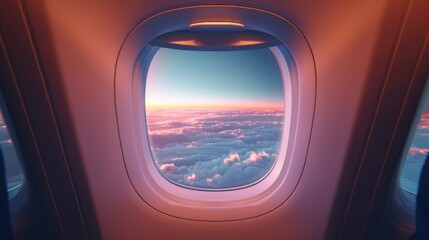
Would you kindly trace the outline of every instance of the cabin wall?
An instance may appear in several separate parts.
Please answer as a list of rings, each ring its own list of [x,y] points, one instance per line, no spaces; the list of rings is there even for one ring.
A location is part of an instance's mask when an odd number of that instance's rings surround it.
[[[208,222],[184,220],[163,214],[147,205],[137,194],[128,177],[121,150],[116,119],[114,92],[115,65],[121,46],[132,29],[144,19],[163,10],[184,6],[216,3],[216,1],[117,1],[91,1],[84,3],[69,1],[30,0],[24,3],[47,82],[47,88],[54,102],[54,109],[67,149],[72,175],[90,232],[92,227],[98,228],[103,239],[132,239],[137,237],[152,239],[186,239],[190,238],[215,239],[219,238],[274,239],[320,239],[327,235],[332,236],[339,230],[348,192],[338,193],[338,189],[351,189],[353,172],[359,164],[360,158],[381,91],[386,67],[398,33],[407,2],[403,0],[393,2],[388,0],[372,1],[263,1],[230,1],[229,4],[244,5],[272,11],[285,17],[295,24],[306,38],[314,56],[317,89],[316,102],[312,133],[305,167],[300,181],[294,193],[283,205],[268,214],[252,219],[230,222]],[[351,174],[344,177],[343,170]]]

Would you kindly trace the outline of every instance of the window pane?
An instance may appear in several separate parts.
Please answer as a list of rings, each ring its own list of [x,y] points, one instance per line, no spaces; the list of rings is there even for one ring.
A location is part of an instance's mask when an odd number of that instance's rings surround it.
[[[9,200],[12,200],[19,192],[22,187],[24,181],[24,177],[17,153],[16,148],[14,144],[7,126],[3,116],[3,109],[0,109],[0,143],[5,165],[7,188]],[[10,206],[12,207],[15,205],[13,204]]]
[[[146,94],[145,98],[147,127],[153,159],[161,174],[175,184],[196,188],[217,189],[239,187],[253,183],[267,175],[275,163],[279,150],[284,119],[285,101],[283,82],[279,65],[270,49],[226,51],[196,51],[161,48],[155,55],[149,67],[146,82]]]
[[[400,177],[400,185],[402,189],[412,194],[416,195],[418,190],[418,185],[421,171],[429,151],[429,95],[426,90],[425,95],[422,100],[421,104],[423,105],[423,112],[418,116],[418,120],[416,129],[412,138],[410,147],[404,163],[402,169]]]

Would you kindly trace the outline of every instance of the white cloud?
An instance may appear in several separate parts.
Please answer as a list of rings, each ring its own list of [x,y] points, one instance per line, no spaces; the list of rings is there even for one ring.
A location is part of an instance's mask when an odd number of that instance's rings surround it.
[[[257,153],[256,153],[252,151],[250,155],[247,159],[242,162],[244,163],[248,163],[246,164],[258,162],[262,160],[263,160],[263,158],[269,157],[269,154],[264,151]]]
[[[236,161],[240,161],[240,157],[239,154],[235,153],[231,153],[228,157],[223,160],[224,164],[228,164],[233,162]]]
[[[188,175],[186,179],[187,181],[192,183],[196,181],[196,177],[197,178],[195,173],[192,173],[189,177]]]
[[[175,114],[171,112],[166,116],[158,115],[152,125],[148,124],[152,153],[159,168],[172,181],[186,185],[205,188],[223,188],[234,187],[251,183],[263,176],[268,172],[277,156],[281,133],[283,113],[276,112],[240,111],[212,111],[204,110],[193,112],[188,110],[177,110]],[[171,119],[172,113],[175,121],[170,120],[166,121],[165,118]],[[183,116],[179,113],[183,111]]]
[[[165,164],[161,164],[161,166],[159,167],[161,171],[165,172],[165,173],[169,172],[175,168],[175,164],[173,163],[167,163]]]

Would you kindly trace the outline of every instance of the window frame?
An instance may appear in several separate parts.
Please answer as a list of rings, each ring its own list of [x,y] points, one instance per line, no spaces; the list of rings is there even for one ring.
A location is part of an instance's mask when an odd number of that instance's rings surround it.
[[[314,59],[309,45],[297,27],[283,17],[267,11],[247,7],[220,5],[206,5],[180,8],[166,11],[155,15],[145,20],[134,29],[124,42],[117,60],[115,83],[115,99],[120,140],[125,166],[132,185],[142,200],[155,209],[168,215],[186,219],[205,221],[226,221],[252,218],[268,213],[283,204],[294,191],[302,174],[309,145],[314,113],[316,88]],[[284,125],[282,142],[279,151],[279,156],[273,170],[263,180],[249,187],[228,191],[204,191],[188,189],[174,185],[162,176],[153,163],[149,147],[144,115],[144,84],[142,80],[151,60],[156,52],[156,48],[146,48],[151,40],[165,33],[188,29],[188,24],[196,21],[201,14],[209,18],[238,19],[250,30],[269,34],[280,40],[282,44],[274,54],[280,64],[288,67],[281,68],[285,90],[285,96],[290,97],[289,118],[289,126]],[[142,69],[140,60],[144,62]]]

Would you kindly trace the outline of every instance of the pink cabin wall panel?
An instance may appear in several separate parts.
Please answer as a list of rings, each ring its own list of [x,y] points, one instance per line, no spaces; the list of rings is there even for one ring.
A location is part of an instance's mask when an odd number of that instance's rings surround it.
[[[401,19],[392,17],[402,15],[407,1],[342,1],[338,0],[322,1],[246,1],[245,5],[273,11],[292,21],[304,34],[313,52],[316,67],[317,93],[313,130],[306,165],[301,179],[294,193],[282,206],[270,213],[254,219],[231,222],[203,222],[184,220],[168,216],[155,210],[142,201],[133,188],[128,177],[122,156],[116,120],[114,98],[114,80],[116,60],[122,44],[130,31],[143,19],[160,11],[176,7],[200,4],[215,4],[217,1],[90,1],[83,3],[76,1],[26,1],[34,33],[43,61],[50,90],[56,102],[55,107],[61,123],[69,123],[71,127],[64,130],[66,141],[74,151],[71,155],[73,163],[83,168],[103,239],[221,239],[320,239],[326,232],[338,185],[343,164],[347,161],[349,146],[356,124],[369,125],[368,116],[363,116],[360,124],[357,115],[363,97],[375,98],[376,90],[369,96],[365,96],[365,91],[372,81],[383,81],[369,75],[375,53],[387,54],[392,45]],[[377,50],[379,38],[385,39],[385,47]],[[396,27],[385,28],[386,21],[392,21]],[[230,1],[227,3],[241,5],[242,1]],[[378,63],[381,69],[386,63]]]

